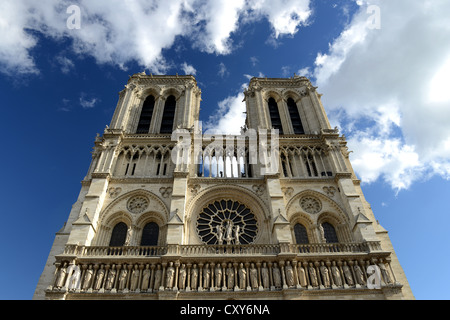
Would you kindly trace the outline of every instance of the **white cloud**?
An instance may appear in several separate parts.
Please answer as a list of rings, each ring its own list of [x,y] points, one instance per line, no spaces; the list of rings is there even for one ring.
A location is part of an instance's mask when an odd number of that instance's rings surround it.
[[[229,73],[227,69],[227,68],[223,62],[222,61],[219,65],[219,68],[218,75],[222,78],[228,75],[229,75]]]
[[[85,109],[90,109],[95,107],[95,106],[99,101],[100,100],[94,97],[92,98],[87,98],[85,93],[82,93],[79,99],[80,105]]]
[[[181,67],[182,68],[184,73],[186,74],[184,75],[191,75],[195,76],[196,74],[196,69],[191,65],[189,65],[185,62],[184,62]]]
[[[217,112],[208,119],[207,123],[204,124],[204,129],[208,130],[209,133],[238,134],[240,134],[241,128],[245,125],[246,113],[246,105],[244,101],[244,96],[243,92],[248,84],[246,83],[241,86],[241,91],[234,96],[230,96],[219,102]]]
[[[95,58],[98,63],[110,63],[126,70],[128,63],[134,61],[155,73],[164,73],[171,64],[164,59],[162,49],[171,48],[177,36],[182,36],[191,40],[192,45],[203,51],[219,54],[229,54],[233,48],[231,36],[241,25],[265,18],[270,22],[276,36],[284,34],[294,34],[310,15],[309,0],[282,0],[272,1],[260,0],[256,1],[240,0],[231,1],[183,0],[128,1],[112,0],[80,0],[75,3],[80,7],[81,18],[80,29],[68,29],[66,21],[71,15],[66,10],[74,2],[69,0],[42,0],[38,2],[33,0],[3,0],[0,4],[0,66],[4,73],[38,73],[39,69],[35,64],[31,51],[39,41],[38,33],[57,40],[72,39],[72,52],[82,55],[89,55]]]
[[[448,95],[448,74],[450,51],[450,21],[447,14],[450,10],[450,2],[445,0],[427,1],[410,1],[406,0],[388,1],[373,0],[369,4],[380,6],[380,29],[367,28],[371,15],[367,10],[367,2],[360,1],[360,7],[348,26],[330,45],[328,52],[317,54],[314,76],[319,89],[324,95],[322,99],[332,122],[340,124],[349,136],[349,148],[354,151],[352,155],[354,168],[363,180],[369,182],[381,177],[398,190],[407,188],[415,181],[437,174],[450,178],[450,146],[445,144],[450,138],[450,103]]]

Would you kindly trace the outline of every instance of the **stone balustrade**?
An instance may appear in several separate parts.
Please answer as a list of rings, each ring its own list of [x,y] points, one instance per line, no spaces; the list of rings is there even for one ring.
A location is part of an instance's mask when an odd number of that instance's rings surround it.
[[[255,255],[271,255],[286,254],[305,255],[359,253],[366,253],[382,251],[379,241],[371,241],[360,243],[329,243],[307,244],[261,244],[239,245],[178,245],[156,246],[126,246],[120,247],[98,246],[87,246],[67,245],[63,255],[82,257],[142,257],[172,255],[185,257],[200,256]]]

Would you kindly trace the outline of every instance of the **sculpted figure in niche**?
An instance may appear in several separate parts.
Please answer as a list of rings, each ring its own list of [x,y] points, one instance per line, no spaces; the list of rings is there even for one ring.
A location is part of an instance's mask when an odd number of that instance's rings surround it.
[[[215,286],[218,288],[222,287],[221,286],[222,277],[223,273],[222,274],[222,269],[219,263],[218,263],[215,268]]]
[[[127,230],[126,240],[125,241],[124,245],[127,246],[131,246],[131,241],[132,229],[130,225]]]
[[[238,224],[235,229],[235,244],[240,244],[239,238],[240,232],[240,227]]]
[[[134,270],[132,271],[131,278],[131,283],[130,290],[134,291],[138,288],[139,274],[138,266],[137,263],[134,267]]]
[[[385,265],[382,261],[380,264],[379,262],[379,266],[381,273],[383,279],[386,284],[391,284],[392,282],[391,278],[388,271],[387,270]]]
[[[358,284],[363,285],[365,284],[363,273],[360,267],[356,262],[354,269],[356,280]]]
[[[330,287],[331,285],[329,275],[329,271],[327,267],[325,266],[323,262],[322,262],[320,267],[320,271],[322,276],[324,286],[326,287]]]
[[[333,276],[334,282],[336,285],[337,286],[342,286],[342,280],[340,272],[338,267],[336,265],[334,260],[332,263],[331,271]]]
[[[95,290],[99,290],[101,287],[105,273],[105,270],[103,269],[103,265],[101,265],[100,268],[97,273],[96,281],[94,287]]]
[[[269,289],[269,270],[268,270],[266,262],[264,262],[262,267],[261,269],[261,273],[263,288],[267,289],[268,287]]]
[[[253,263],[251,265],[250,271],[250,275],[251,287],[254,289],[258,288],[258,272]]]
[[[346,263],[347,262],[344,262],[343,271],[346,281],[349,286],[353,286],[354,284],[353,279],[350,268],[348,266]]]
[[[311,262],[309,265],[309,272],[311,281],[311,285],[314,287],[316,287],[318,286],[318,282],[317,275],[316,271]]]
[[[157,270],[155,272],[155,279],[153,288],[154,290],[158,290],[160,288],[161,284],[162,274],[161,265],[158,264],[157,266]]]
[[[299,264],[298,273],[299,280],[300,284],[302,287],[306,287],[307,285],[306,273],[304,268]]]
[[[246,285],[246,279],[247,273],[242,263],[240,263],[239,274],[239,288],[241,289],[245,289]]]
[[[285,266],[286,281],[288,286],[290,287],[294,286],[295,281],[294,280],[294,275],[293,268],[290,262],[291,261],[287,261],[286,268]]]
[[[272,271],[273,275],[274,286],[277,288],[281,287],[282,283],[281,282],[281,274],[280,270],[277,265],[277,263],[274,263],[274,266]]]
[[[216,227],[217,238],[218,240],[218,244],[221,245],[223,244],[223,229],[222,225],[219,225],[219,223]]]
[[[119,290],[124,290],[126,286],[127,278],[128,274],[128,270],[127,270],[126,266],[124,266],[120,273],[119,278]]]
[[[115,277],[117,272],[115,268],[115,267],[114,263],[112,267],[109,271],[106,282],[105,287],[105,289],[110,290],[113,288]]]
[[[209,263],[208,265],[207,263],[203,271],[203,288],[209,288],[210,279],[211,275],[211,271],[209,267]]]
[[[226,239],[229,244],[233,238],[233,233],[232,235],[233,227],[233,223],[230,221],[229,220],[227,224]]]
[[[184,264],[182,264],[179,271],[179,278],[178,280],[179,284],[178,285],[179,289],[184,290],[185,288],[186,279],[187,275],[186,265]]]
[[[230,262],[228,265],[228,267],[226,272],[227,276],[227,288],[229,289],[233,289],[234,285],[234,270]]]
[[[67,262],[64,262],[64,263],[60,268],[55,286],[57,288],[61,288],[64,286],[67,272]]]
[[[69,277],[68,282],[68,289],[70,290],[74,290],[79,289],[81,273],[79,266],[75,265],[70,265],[67,271]]]
[[[93,274],[92,266],[90,265],[89,264],[89,268],[86,270],[83,283],[82,289],[86,290],[90,288],[92,280]]]
[[[142,290],[148,290],[149,288],[149,283],[151,274],[148,263],[146,266],[146,268],[143,272],[142,286]]]
[[[175,270],[173,266],[173,262],[170,262],[169,265],[168,269],[167,267],[166,278],[166,288],[171,289],[173,289],[172,288],[174,284],[174,280]]]
[[[197,266],[195,263],[193,267],[191,270],[191,288],[193,289],[197,289],[198,285],[198,271]]]

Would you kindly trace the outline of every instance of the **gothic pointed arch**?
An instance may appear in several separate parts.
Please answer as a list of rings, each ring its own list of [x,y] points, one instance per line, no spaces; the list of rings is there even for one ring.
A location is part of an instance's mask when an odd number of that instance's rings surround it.
[[[286,206],[286,213],[288,220],[292,222],[296,217],[301,216],[307,217],[314,224],[318,222],[320,216],[325,212],[329,216],[333,216],[337,224],[349,223],[349,218],[343,209],[333,200],[321,193],[313,190],[305,190],[298,193],[290,199]]]

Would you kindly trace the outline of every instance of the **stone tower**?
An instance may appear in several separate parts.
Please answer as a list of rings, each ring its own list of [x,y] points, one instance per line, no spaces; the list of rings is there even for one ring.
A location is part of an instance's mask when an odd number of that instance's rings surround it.
[[[119,96],[119,100],[111,122],[102,135],[96,137],[92,155],[92,161],[78,197],[63,228],[58,232],[34,295],[36,299],[263,299],[414,299],[413,295],[385,229],[380,226],[364,196],[349,160],[345,138],[330,126],[318,93],[307,78],[252,78],[245,93],[247,120],[238,136],[202,132],[199,116],[201,93],[193,76],[156,76],[140,73],[132,76]]]

